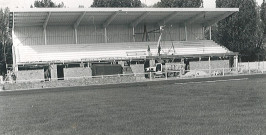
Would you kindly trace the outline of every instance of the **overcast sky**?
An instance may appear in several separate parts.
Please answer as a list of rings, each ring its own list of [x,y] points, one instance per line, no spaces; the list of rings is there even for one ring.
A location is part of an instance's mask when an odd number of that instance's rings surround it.
[[[17,7],[22,8],[29,8],[31,4],[32,6],[35,0],[0,0],[0,7],[4,7],[15,8]],[[84,7],[90,7],[91,3],[92,5],[93,0],[52,0],[53,2],[58,3],[64,2],[65,6],[69,8],[76,8],[80,5],[84,5]],[[215,8],[215,0],[203,0],[204,2],[204,8]],[[140,0],[143,2],[141,3],[146,3],[148,5],[152,5],[161,0]],[[257,1],[260,6],[263,0],[255,0]]]

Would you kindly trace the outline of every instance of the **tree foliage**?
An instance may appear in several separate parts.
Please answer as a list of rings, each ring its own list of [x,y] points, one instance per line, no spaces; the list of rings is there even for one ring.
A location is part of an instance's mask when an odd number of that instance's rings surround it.
[[[266,34],[266,5],[265,0],[263,0],[263,3],[261,5],[260,16],[264,26],[264,34]]]
[[[257,7],[256,9],[256,4],[255,0],[216,0],[216,7],[219,8],[239,8],[239,12],[236,13],[219,22],[213,32],[213,40],[226,47],[230,50],[235,52],[239,52],[242,56],[242,60],[245,61],[252,61],[257,60],[258,54],[260,53],[261,49],[261,41],[262,35],[261,31],[262,27],[261,22],[259,18],[259,13]]]
[[[141,7],[142,5],[141,1],[139,0],[94,0],[92,5],[90,6],[93,7]]]
[[[64,3],[62,2],[58,4],[58,5],[50,0],[36,0],[34,3],[34,7],[40,8],[55,7],[56,9],[56,7],[60,8],[64,7]]]
[[[5,9],[0,9],[0,62],[1,60],[0,67],[1,71],[0,74],[2,75],[6,73],[6,63],[11,64],[12,64],[12,43],[10,34],[8,24],[9,26],[9,9],[7,8]]]
[[[203,0],[161,0],[161,1],[155,4],[154,7],[203,7]]]

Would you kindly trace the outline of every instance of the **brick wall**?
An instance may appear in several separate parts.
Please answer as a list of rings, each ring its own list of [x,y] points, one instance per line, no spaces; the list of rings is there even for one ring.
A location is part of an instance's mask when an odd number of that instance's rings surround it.
[[[51,72],[51,78],[54,79],[52,78],[57,78],[57,65],[54,64],[50,66]]]
[[[133,73],[144,73],[144,64],[131,64],[130,66],[132,70]]]
[[[190,70],[201,69],[209,69],[209,61],[192,61],[188,64],[190,64]],[[229,60],[215,60],[211,61],[211,69],[222,68],[229,68]]]
[[[132,70],[133,73],[144,73],[144,65],[145,64],[134,64],[136,65],[131,64],[130,66]],[[142,75],[143,74],[139,74],[135,76],[140,80],[144,79],[145,77],[145,75],[144,74]]]
[[[92,73],[90,68],[83,68],[79,67],[77,68],[64,68],[64,76],[65,78],[70,77],[79,77],[88,76],[92,76]]]
[[[25,82],[9,83],[5,83],[3,87],[4,90],[11,90],[30,89],[36,89],[47,88],[66,87],[81,86],[98,85],[109,84],[126,83],[135,82],[137,81],[135,76],[131,75],[132,76],[119,76],[121,77],[116,76],[112,77],[96,78],[84,78],[65,80],[61,80],[45,81],[39,82],[41,81],[35,82]]]
[[[44,69],[41,69],[37,70],[25,70],[17,71],[16,74],[16,80],[35,80],[44,79]]]

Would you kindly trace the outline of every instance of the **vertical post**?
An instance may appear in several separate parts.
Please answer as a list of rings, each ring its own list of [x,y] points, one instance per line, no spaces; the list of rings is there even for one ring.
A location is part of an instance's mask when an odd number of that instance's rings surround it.
[[[152,73],[150,72],[149,71],[150,75],[150,80],[152,80]]]
[[[107,43],[107,28],[105,26],[104,31],[105,43]]]
[[[47,45],[47,39],[46,30],[46,26],[44,29],[44,44]]]
[[[258,60],[257,65],[257,69],[259,72],[260,66],[260,62]]]
[[[249,61],[248,62],[248,72],[250,75],[250,72]]]
[[[212,31],[211,33],[212,27],[210,25],[209,30],[209,37],[211,41],[212,39]]]
[[[225,74],[225,69],[223,67],[223,77]]]
[[[77,28],[74,29],[75,37],[75,44],[79,44],[78,43],[77,30]]]
[[[264,71],[264,59],[263,62],[263,70],[261,71]]]
[[[187,42],[188,38],[188,34],[187,36],[188,33],[187,32],[187,27],[185,23],[185,39]]]
[[[211,66],[210,55],[208,60],[209,64],[209,73],[211,76]]]
[[[14,23],[14,11],[13,13],[12,16],[13,14],[12,20],[13,18],[12,23],[13,23],[12,26],[12,43],[13,41],[12,50],[13,64],[13,72],[19,71],[18,70],[18,66],[16,64],[16,50],[15,49],[17,45],[14,43],[15,32],[14,31],[15,26]]]
[[[133,34],[133,42],[135,42],[135,28],[134,27],[132,28]]]
[[[234,63],[237,73],[238,71],[238,56],[236,56],[238,55],[234,56],[234,62],[236,63]]]
[[[167,68],[165,71],[165,79],[167,79]]]
[[[204,36],[205,29],[204,25],[203,27],[202,25],[202,39],[205,39],[205,34]]]

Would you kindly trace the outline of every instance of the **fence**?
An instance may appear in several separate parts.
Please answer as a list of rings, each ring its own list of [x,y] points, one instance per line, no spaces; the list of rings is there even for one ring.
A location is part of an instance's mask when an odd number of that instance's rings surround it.
[[[261,61],[259,62],[244,62],[238,63],[238,69],[239,73],[250,73],[248,74],[253,73],[257,73],[261,72],[262,73],[266,71],[266,61]]]

